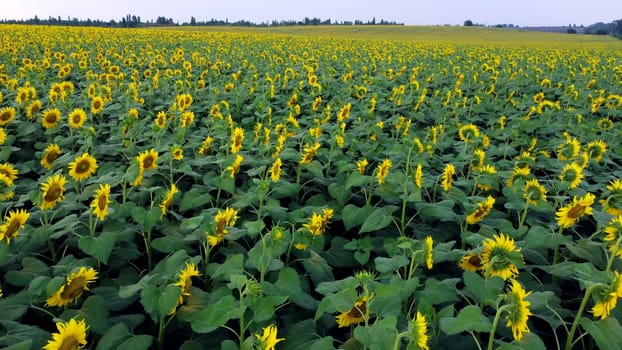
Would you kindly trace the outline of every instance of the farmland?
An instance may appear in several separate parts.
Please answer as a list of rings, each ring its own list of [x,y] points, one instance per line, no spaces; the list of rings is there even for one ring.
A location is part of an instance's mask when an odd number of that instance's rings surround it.
[[[182,349],[493,349],[616,349],[622,346],[619,300],[622,295],[622,143],[622,42],[608,37],[564,35],[483,28],[419,27],[191,28],[115,29],[5,25],[0,27],[0,289],[0,345],[14,348]]]

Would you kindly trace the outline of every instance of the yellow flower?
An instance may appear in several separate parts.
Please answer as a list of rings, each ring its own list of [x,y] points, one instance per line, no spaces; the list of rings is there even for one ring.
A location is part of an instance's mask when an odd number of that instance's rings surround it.
[[[368,307],[368,303],[373,299],[373,295],[369,297],[364,296],[357,300],[352,308],[346,312],[342,312],[336,316],[336,321],[339,328],[347,327],[353,324],[357,324],[362,322],[373,313]]]
[[[181,127],[185,128],[191,125],[195,117],[194,112],[190,111],[185,111],[185,112],[181,114],[180,119],[181,117]]]
[[[424,244],[424,258],[426,265],[427,269],[432,269],[433,265],[433,240],[431,236],[427,236],[425,239]]]
[[[46,170],[50,170],[52,166],[52,164],[62,153],[58,144],[51,144],[47,146],[43,152],[40,163]]]
[[[271,325],[262,329],[263,331],[262,335],[256,334],[255,335],[258,340],[260,344],[260,350],[275,350],[275,345],[286,338],[277,338],[277,329],[275,325]]]
[[[85,152],[82,155],[75,158],[74,161],[69,164],[69,175],[76,181],[80,181],[88,179],[97,170],[98,166],[95,158]]]
[[[459,139],[465,142],[469,142],[473,141],[473,139],[479,138],[480,134],[479,129],[473,124],[468,124],[459,128]]]
[[[580,198],[574,197],[572,203],[566,206],[559,209],[556,214],[557,218],[557,222],[559,226],[563,228],[567,228],[572,226],[582,217],[586,215],[592,215],[592,207],[595,197],[592,193],[586,193],[586,195]]]
[[[493,236],[493,239],[487,238],[483,243],[483,249],[480,256],[484,272],[486,276],[498,276],[505,280],[515,277],[518,273],[518,268],[516,264],[518,262],[522,263],[523,259],[520,249],[515,246],[514,239],[501,233]]]
[[[46,300],[46,306],[53,306],[62,307],[76,301],[81,296],[83,292],[89,290],[89,284],[93,283],[96,281],[98,273],[95,269],[82,266],[78,271],[70,274],[66,279],[65,283],[61,285],[59,289],[51,296]]]
[[[310,164],[317,151],[320,147],[320,143],[316,142],[313,146],[308,144],[303,148],[303,153],[299,162],[299,164]]]
[[[184,155],[183,154],[183,149],[180,147],[173,147],[171,150],[171,155],[173,158],[174,159],[179,161],[183,160]]]
[[[313,236],[317,236],[322,235],[325,231],[329,222],[332,218],[334,214],[333,210],[329,208],[324,208],[321,214],[314,212],[308,222],[302,226],[307,229]]]
[[[86,346],[87,342],[86,338],[87,334],[87,326],[84,320],[77,321],[74,319],[70,319],[69,322],[57,322],[56,325],[58,333],[52,333],[52,340],[49,340],[47,344],[43,348],[43,350],[68,350],[70,349],[75,350],[82,349]]]
[[[557,150],[558,160],[566,160],[574,158],[578,156],[581,148],[580,143],[576,138],[571,138],[573,139],[568,138],[566,142],[560,145]]]
[[[547,192],[545,188],[540,184],[538,180],[534,178],[534,179],[530,180],[526,182],[523,188],[523,196],[526,200],[528,204],[537,205],[539,200],[546,201],[546,194]]]
[[[442,175],[442,187],[444,191],[448,191],[452,186],[453,176],[455,173],[455,167],[451,164],[447,164],[444,169]]]
[[[583,174],[583,170],[578,164],[573,162],[564,166],[559,176],[560,182],[568,184],[568,188],[571,189],[577,188],[580,184],[584,176]]]
[[[163,129],[166,126],[167,118],[166,112],[162,111],[158,112],[154,121],[154,123],[159,129]]]
[[[598,162],[602,161],[602,159],[607,150],[607,145],[604,141],[600,140],[596,140],[590,142],[586,145],[585,150],[589,157],[589,158],[594,160]]]
[[[244,131],[241,127],[236,127],[233,132],[231,138],[231,153],[235,154],[239,152],[242,147],[242,145],[244,138]]]
[[[104,101],[102,97],[100,96],[94,96],[91,102],[91,114],[96,115],[102,112],[104,108]]]
[[[47,130],[55,128],[60,123],[61,117],[61,113],[59,109],[48,109],[43,112],[43,113],[41,121],[43,127]]]
[[[75,108],[68,116],[69,125],[72,129],[76,129],[82,127],[85,122],[87,118],[86,112],[82,109],[80,108]]]
[[[459,263],[459,267],[466,271],[469,271],[476,272],[484,269],[480,256],[477,254],[470,253],[462,257],[462,258]]]
[[[529,308],[530,302],[525,299],[532,293],[525,291],[518,281],[512,279],[510,290],[504,296],[506,303],[509,307],[506,311],[505,319],[507,327],[512,329],[513,336],[516,341],[522,339],[523,333],[529,333],[530,331],[527,324],[528,319],[532,314]]]
[[[153,169],[157,169],[158,152],[153,149],[142,152],[136,157],[139,167],[141,173],[147,170]]]
[[[607,118],[600,118],[597,123],[598,129],[600,129],[602,131],[608,131],[612,129],[614,125],[614,123],[611,119]]]
[[[4,144],[6,140],[7,136],[6,132],[5,132],[4,128],[0,127],[0,145]]]
[[[520,180],[524,182],[528,181],[529,179],[533,177],[533,176],[529,167],[528,166],[522,167],[520,167],[516,166],[513,170],[511,175],[510,176],[507,181],[507,186],[509,187],[513,186],[516,180]]]
[[[2,174],[6,176],[11,182],[14,182],[17,178],[17,174],[19,173],[17,169],[15,169],[13,165],[9,163],[0,163],[0,174]]]
[[[428,330],[427,322],[425,316],[418,310],[415,319],[410,322],[410,331],[411,341],[415,344],[417,349],[424,350],[429,350],[428,342],[429,338],[427,334]]]
[[[177,187],[175,184],[171,184],[171,188],[167,191],[163,199],[160,203],[159,206],[161,210],[161,220],[165,215],[166,213],[168,208],[172,205],[174,197],[175,194],[179,192]]]
[[[67,182],[65,176],[61,174],[57,174],[48,178],[46,182],[42,184],[41,188],[42,194],[42,201],[40,205],[42,210],[50,209],[54,208],[56,204],[62,201],[64,193],[64,187]]]
[[[192,277],[196,277],[201,276],[195,264],[186,262],[186,267],[179,272],[177,277],[177,281],[175,285],[180,287],[181,293],[178,299],[177,303],[173,308],[169,314],[174,314],[178,307],[183,304],[184,300],[191,296],[190,290],[192,286]]]
[[[6,107],[1,109],[0,110],[0,127],[6,126],[8,124],[15,118],[16,112],[15,108],[11,107]]]
[[[591,311],[594,316],[602,319],[606,319],[617,305],[617,300],[622,297],[622,276],[618,271],[614,271],[610,276],[610,283],[606,286],[598,288],[594,291],[593,296],[595,300],[595,304]]]
[[[269,171],[269,175],[270,175],[272,181],[275,182],[279,181],[281,174],[281,169],[282,163],[281,158],[276,158],[271,167]]]
[[[368,164],[368,163],[367,159],[364,159],[357,161],[356,164],[357,169],[361,175],[365,175],[365,171]]]
[[[602,196],[607,199],[603,199],[599,202],[602,204],[604,211],[610,214],[615,216],[622,215],[622,180],[618,179],[614,179],[606,187],[608,192]]]
[[[238,154],[237,154],[233,164],[228,167],[224,170],[230,172],[230,177],[233,178],[239,173],[240,166],[244,158],[244,157]]]
[[[423,176],[422,165],[420,164],[418,164],[416,168],[414,176],[415,184],[419,189],[421,189],[423,185]]]
[[[618,240],[619,240],[622,234],[622,214],[621,214],[611,219],[603,231],[607,234],[605,235],[604,240],[609,243],[608,249],[622,259],[622,247],[618,244]]]
[[[209,151],[210,148],[213,141],[213,139],[211,136],[207,136],[203,141],[198,151],[199,153],[200,154],[204,156],[208,155]]]
[[[475,224],[483,220],[491,211],[495,202],[495,200],[492,196],[488,196],[486,200],[482,202],[477,203],[477,209],[470,214],[466,218],[466,222],[469,224]]]
[[[17,210],[11,210],[7,216],[5,216],[5,222],[0,227],[0,240],[6,239],[8,245],[12,239],[18,236],[20,228],[23,228],[28,219],[30,215],[23,209],[19,209]]]
[[[227,227],[233,227],[238,217],[237,215],[238,211],[232,208],[227,208],[224,210],[219,210],[215,216],[214,220],[216,227],[214,234],[208,234],[208,243],[213,247],[220,243],[224,240],[224,236],[228,233]]]
[[[379,185],[385,184],[384,183],[386,178],[392,165],[391,159],[385,158],[382,163],[377,166],[376,173],[376,177]]]
[[[93,208],[93,213],[97,216],[100,221],[104,220],[104,219],[108,214],[109,203],[112,203],[109,197],[111,186],[108,184],[100,184],[98,190],[96,190],[95,194],[91,203],[89,207]]]

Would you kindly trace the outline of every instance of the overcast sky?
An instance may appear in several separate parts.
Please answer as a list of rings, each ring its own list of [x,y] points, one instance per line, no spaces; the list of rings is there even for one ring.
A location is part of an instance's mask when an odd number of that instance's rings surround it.
[[[255,23],[268,22],[275,20],[301,20],[305,17],[345,21],[383,19],[412,25],[461,24],[467,19],[486,25],[503,24],[513,24],[524,26],[583,24],[587,25],[597,22],[609,22],[622,17],[622,0],[316,0],[308,1],[284,0],[105,0],[0,0],[0,19],[28,19],[36,15],[40,18],[54,17],[87,19],[118,20],[128,14],[140,16],[142,21],[164,16],[180,23],[189,22],[192,15],[199,21],[212,19],[227,19],[232,22],[244,19]]]

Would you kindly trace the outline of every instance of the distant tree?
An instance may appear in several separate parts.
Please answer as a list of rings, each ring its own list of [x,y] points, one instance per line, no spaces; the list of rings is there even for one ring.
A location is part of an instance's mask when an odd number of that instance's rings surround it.
[[[192,16],[190,21],[190,25],[195,26],[196,24],[196,18],[193,16]]]
[[[572,28],[568,28],[566,32],[566,33],[571,34],[577,34],[577,33],[576,29]]]
[[[469,19],[464,21],[464,26],[473,26],[473,24],[472,20]]]

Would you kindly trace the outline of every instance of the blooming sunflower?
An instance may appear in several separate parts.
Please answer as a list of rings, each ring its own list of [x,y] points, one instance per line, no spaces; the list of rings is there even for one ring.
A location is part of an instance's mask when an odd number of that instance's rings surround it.
[[[363,159],[358,161],[357,160],[356,165],[357,169],[361,175],[364,175],[365,173],[366,168],[368,164],[368,163],[367,159]]]
[[[42,126],[47,130],[53,129],[54,128],[59,125],[61,118],[61,113],[59,109],[48,109],[43,112],[43,113],[41,121]]]
[[[424,258],[426,265],[426,266],[429,270],[432,269],[433,265],[433,240],[431,236],[427,236],[425,239],[424,244]]]
[[[469,224],[475,224],[483,220],[491,211],[494,205],[496,199],[489,195],[484,201],[477,203],[477,209],[470,214],[466,218],[466,222]]]
[[[96,159],[92,156],[86,152],[81,155],[75,158],[74,161],[69,164],[69,175],[76,181],[80,181],[88,179],[92,174],[94,174],[98,167]]]
[[[42,104],[40,100],[35,100],[31,102],[30,103],[26,109],[26,115],[28,119],[33,119],[41,108]]]
[[[530,302],[526,300],[526,296],[530,296],[531,292],[526,292],[519,282],[513,279],[511,282],[510,290],[504,296],[506,303],[509,307],[506,311],[505,319],[507,327],[512,329],[513,336],[515,340],[520,340],[524,333],[530,332],[527,323],[528,319],[532,314],[529,308]]]
[[[58,333],[52,333],[52,340],[49,340],[47,344],[43,348],[43,350],[61,350],[74,349],[72,350],[82,349],[86,346],[87,342],[86,338],[87,334],[87,326],[84,320],[77,321],[74,319],[70,319],[69,322],[57,322],[56,325]]]
[[[2,127],[8,124],[15,119],[16,112],[15,108],[11,107],[5,107],[1,109],[0,110],[0,127]]]
[[[240,167],[244,157],[238,154],[237,154],[233,164],[227,167],[226,167],[225,171],[231,172],[230,173],[230,177],[233,178],[239,173]]]
[[[299,164],[310,164],[317,151],[320,147],[320,143],[316,142],[313,146],[308,144],[304,146],[303,151]]]
[[[86,112],[83,109],[79,108],[75,108],[68,116],[69,126],[73,129],[77,129],[83,126],[87,118]]]
[[[416,316],[410,323],[410,332],[411,342],[416,345],[417,349],[424,350],[429,350],[428,342],[429,338],[427,334],[428,330],[427,322],[425,316],[418,310]]]
[[[606,188],[608,192],[600,202],[603,207],[605,212],[615,216],[618,215],[622,215],[622,180],[618,179],[614,179],[608,184]]]
[[[568,138],[566,142],[560,145],[557,150],[558,160],[566,160],[571,159],[578,156],[581,148],[580,142],[575,138]]]
[[[54,208],[56,204],[62,201],[64,193],[64,188],[67,181],[64,175],[58,174],[47,178],[46,182],[41,185],[42,196],[41,209],[43,210],[50,209]]]
[[[192,277],[196,277],[201,276],[195,264],[186,262],[184,269],[180,270],[177,276],[177,281],[175,285],[180,287],[181,293],[176,304],[171,311],[170,314],[173,314],[179,306],[183,304],[184,300],[191,296],[190,291],[192,284]]]
[[[219,210],[214,218],[214,222],[216,226],[214,234],[208,234],[207,236],[208,242],[212,247],[215,246],[224,240],[224,236],[228,233],[227,227],[233,227],[238,217],[237,215],[238,211],[232,208],[227,208],[224,210]]]
[[[175,184],[171,184],[171,188],[167,191],[163,199],[159,205],[159,206],[161,210],[161,215],[160,219],[164,217],[168,209],[173,203],[174,195],[179,192],[178,188]]]
[[[577,164],[573,162],[573,163],[568,164],[563,167],[561,172],[558,177],[562,183],[567,184],[569,189],[577,188],[580,184],[584,176],[582,167]]]
[[[311,217],[307,223],[303,224],[303,227],[307,229],[313,236],[317,236],[322,235],[325,231],[329,222],[333,218],[334,214],[333,210],[329,208],[323,209],[321,214],[314,212]]]
[[[588,192],[586,195],[580,198],[574,197],[572,203],[566,206],[559,209],[556,214],[557,218],[557,222],[559,226],[563,228],[567,228],[572,226],[582,217],[586,215],[592,215],[592,207],[595,197],[596,196]]]
[[[3,174],[13,182],[17,179],[17,174],[19,173],[17,169],[15,169],[13,165],[9,163],[0,163],[0,174]]]
[[[612,129],[614,125],[614,123],[611,119],[607,118],[600,118],[597,123],[598,129],[600,129],[602,131],[608,131]]]
[[[539,200],[546,201],[546,194],[547,192],[545,188],[540,184],[538,180],[534,178],[533,180],[528,180],[523,188],[523,196],[526,200],[528,204],[537,205]]]
[[[8,177],[0,172],[0,201],[11,199],[14,195],[13,189],[14,185],[13,181]]]
[[[139,167],[141,173],[147,170],[153,169],[157,169],[158,152],[153,149],[142,152],[136,157]]]
[[[173,158],[174,159],[179,161],[183,160],[184,155],[183,154],[183,149],[180,147],[176,147],[178,146],[171,148],[171,155]]]
[[[281,170],[282,162],[281,158],[276,158],[271,167],[270,166],[269,174],[273,182],[278,182],[280,178],[281,174]]]
[[[466,271],[469,271],[476,272],[484,269],[480,256],[478,254],[470,253],[462,257],[462,258],[459,263],[459,267]]]
[[[243,141],[244,139],[244,129],[240,128],[241,127],[236,127],[233,131],[233,132],[231,136],[231,153],[235,154],[239,152],[241,150]]]
[[[264,350],[275,350],[276,344],[284,340],[286,338],[277,338],[277,329],[275,325],[271,325],[262,329],[263,331],[262,335],[256,334],[255,335],[259,343],[259,349]]]
[[[447,164],[444,169],[442,175],[442,186],[443,190],[448,191],[452,186],[453,176],[455,173],[455,167],[451,164]]]
[[[420,164],[418,164],[415,171],[414,176],[414,181],[417,188],[421,189],[423,186],[423,174],[422,165]]]
[[[30,215],[23,209],[19,209],[17,210],[11,210],[7,216],[5,216],[5,222],[0,227],[0,240],[6,239],[8,245],[12,239],[18,236],[20,228],[23,228],[28,219]]]
[[[487,238],[483,243],[483,249],[480,256],[484,272],[486,276],[498,276],[505,280],[515,277],[518,273],[518,269],[517,264],[523,264],[523,257],[512,238],[501,233],[493,235],[493,239]]]
[[[159,129],[163,129],[166,126],[167,118],[166,112],[162,111],[159,111],[154,121],[154,123]]]
[[[47,299],[46,306],[54,306],[61,307],[69,304],[77,300],[81,296],[83,292],[89,290],[89,284],[93,283],[97,278],[98,273],[95,269],[82,266],[77,271],[70,274],[66,279],[66,280],[55,293]]]
[[[585,152],[588,154],[589,158],[594,160],[598,162],[602,161],[602,159],[607,150],[607,145],[604,141],[600,140],[596,140],[588,143],[585,148]]]
[[[89,207],[93,208],[93,213],[97,216],[100,221],[104,220],[104,219],[108,214],[109,203],[112,203],[109,197],[110,193],[111,186],[108,184],[100,184],[98,190],[96,190],[95,194],[91,203]]]
[[[4,128],[0,127],[0,145],[4,144],[6,140],[7,136],[6,132],[5,132]]]
[[[185,128],[191,125],[195,117],[194,112],[190,111],[186,111],[182,113],[180,117],[181,121],[181,127]]]
[[[479,129],[473,124],[468,124],[460,127],[458,132],[460,140],[461,140],[468,143],[479,137],[480,135]]]
[[[46,170],[50,170],[52,166],[52,163],[58,158],[59,158],[62,153],[58,144],[51,144],[47,146],[43,152],[40,163]]]
[[[385,158],[382,163],[377,166],[376,173],[376,177],[379,185],[380,185],[384,184],[385,180],[392,165],[391,159]]]
[[[373,298],[373,293],[370,297],[364,296],[357,300],[352,308],[346,312],[342,312],[336,316],[336,321],[339,327],[340,328],[349,326],[353,324],[357,324],[363,322],[365,318],[370,316],[374,312],[368,307],[368,303],[370,303]]]
[[[102,97],[100,96],[96,96],[92,98],[91,105],[91,114],[96,115],[102,112],[104,108],[104,101]]]
[[[531,179],[534,176],[531,174],[531,170],[528,166],[522,167],[517,166],[513,169],[512,173],[508,179],[506,183],[508,187],[509,187],[513,186],[516,181],[519,180],[525,182]]]
[[[607,225],[604,230],[606,234],[604,240],[609,243],[609,251],[616,254],[618,257],[622,258],[622,248],[618,244],[618,240],[622,235],[622,213],[616,217],[612,218]]]
[[[608,285],[596,289],[593,294],[592,294],[595,300],[595,304],[590,311],[596,317],[603,319],[607,318],[616,306],[618,298],[622,298],[622,276],[619,272],[615,271],[610,274],[610,280]]]

